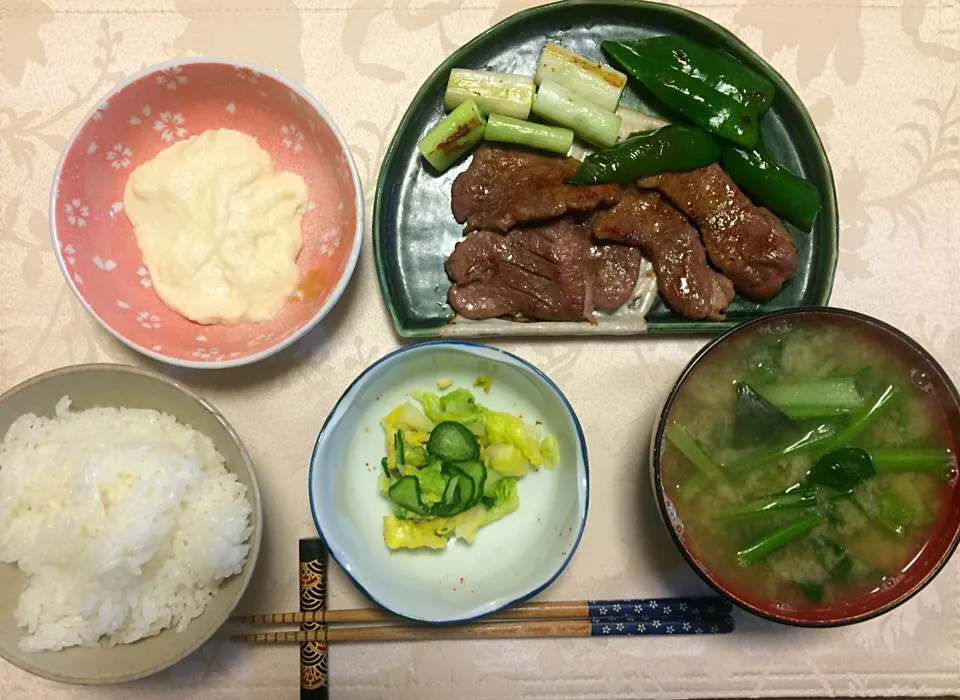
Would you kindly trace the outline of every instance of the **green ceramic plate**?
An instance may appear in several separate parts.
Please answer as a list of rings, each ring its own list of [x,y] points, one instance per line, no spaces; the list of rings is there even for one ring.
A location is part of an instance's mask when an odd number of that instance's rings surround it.
[[[494,26],[453,53],[423,84],[404,116],[386,154],[378,179],[373,216],[374,251],[381,290],[397,332],[401,337],[608,334],[719,332],[766,312],[796,306],[827,304],[836,267],[838,219],[832,172],[818,134],[802,102],[781,76],[734,35],[698,14],[666,5],[631,0],[567,1],[523,11]],[[792,229],[799,248],[798,275],[772,300],[761,305],[737,298],[729,308],[725,322],[692,321],[674,314],[658,299],[645,315],[625,309],[612,317],[599,317],[599,324],[542,322],[520,323],[501,320],[470,322],[454,316],[445,299],[450,284],[442,265],[463,232],[450,211],[451,181],[468,165],[469,158],[439,177],[424,168],[415,144],[443,117],[442,98],[450,68],[461,67],[534,75],[543,44],[553,41],[596,60],[605,60],[599,46],[603,39],[630,39],[676,33],[722,49],[760,71],[775,83],[778,93],[762,127],[765,144],[780,162],[814,182],[822,195],[824,207],[811,234]],[[632,80],[623,96],[623,104],[669,118]]]

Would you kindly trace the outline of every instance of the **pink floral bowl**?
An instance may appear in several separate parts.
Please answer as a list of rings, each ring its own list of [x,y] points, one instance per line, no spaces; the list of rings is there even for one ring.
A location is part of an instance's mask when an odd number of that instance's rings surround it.
[[[340,298],[357,264],[363,231],[363,197],[356,166],[341,133],[319,103],[304,90],[273,71],[233,61],[201,58],[172,61],[142,70],[112,90],[84,120],[69,141],[55,172],[50,201],[50,226],[58,262],[74,294],[93,317],[116,338],[141,353],[166,363],[195,368],[224,368],[254,363],[292,344],[318,323]],[[310,199],[302,224],[303,244],[297,262],[302,277],[297,290],[277,316],[263,323],[236,325],[203,325],[190,321],[168,308],[155,293],[131,224],[123,210],[123,193],[131,171],[176,142],[218,127],[234,129],[251,136],[270,154],[276,168],[301,174],[307,184]]]

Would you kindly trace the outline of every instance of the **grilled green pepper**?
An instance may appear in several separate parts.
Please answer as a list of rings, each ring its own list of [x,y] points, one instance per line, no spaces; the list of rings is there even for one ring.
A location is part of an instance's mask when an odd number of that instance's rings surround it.
[[[568,182],[572,184],[626,183],[648,176],[668,172],[677,172],[695,169],[718,161],[721,155],[720,147],[712,136],[698,127],[670,125],[654,130],[639,132],[613,147],[588,155]]]
[[[810,231],[821,206],[819,192],[812,183],[791,173],[776,162],[768,155],[757,149],[741,149],[724,143],[722,157],[723,167],[738,186],[748,194],[755,203],[766,207],[782,218],[805,231]]]
[[[648,39],[622,42],[602,41],[602,49],[628,73],[638,80],[660,100],[699,126],[735,143],[748,148],[755,146],[759,139],[758,119],[770,108],[775,91],[772,83],[744,64],[723,52],[684,38],[672,36],[661,36]]]

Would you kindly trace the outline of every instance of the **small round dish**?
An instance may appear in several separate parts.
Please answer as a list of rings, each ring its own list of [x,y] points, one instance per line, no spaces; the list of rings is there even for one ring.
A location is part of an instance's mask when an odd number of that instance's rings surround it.
[[[682,555],[702,580],[733,603],[754,614],[773,621],[801,627],[835,627],[865,621],[886,613],[910,599],[931,582],[944,567],[960,543],[960,484],[956,472],[956,457],[960,441],[960,396],[949,376],[931,355],[906,334],[877,319],[845,309],[803,307],[778,312],[744,323],[711,342],[692,358],[672,388],[654,424],[650,447],[650,467],[653,490],[666,529]],[[928,397],[921,400],[943,412],[937,419],[903,408],[906,424],[884,436],[880,443],[865,430],[861,434],[864,442],[852,437],[852,443],[878,455],[886,447],[898,448],[904,439],[910,448],[924,446],[930,437],[915,443],[917,430],[940,436],[953,455],[942,462],[946,479],[940,486],[939,508],[930,507],[932,500],[924,504],[931,518],[925,522],[909,524],[925,534],[910,540],[910,532],[894,535],[883,527],[876,513],[868,510],[869,503],[855,495],[853,508],[861,513],[870,527],[853,531],[859,542],[850,543],[851,533],[846,534],[846,546],[877,547],[877,541],[914,543],[902,551],[907,554],[906,559],[886,558],[889,566],[880,584],[872,583],[848,596],[812,603],[807,599],[801,604],[788,601],[783,593],[763,595],[749,588],[747,580],[735,561],[723,568],[709,563],[718,540],[706,540],[704,533],[715,527],[729,527],[730,520],[716,520],[709,527],[694,520],[685,523],[683,490],[675,477],[665,477],[665,449],[667,430],[677,414],[677,406],[687,402],[684,420],[696,425],[697,417],[712,413],[723,417],[727,402],[720,392],[732,391],[726,374],[714,377],[705,373],[714,360],[740,362],[740,372],[746,365],[740,348],[749,347],[747,340],[765,337],[782,338],[799,329],[817,342],[822,333],[833,332],[843,336],[845,357],[856,357],[856,363],[877,364],[883,373],[880,388],[897,379],[882,357],[896,358],[895,363],[904,371],[909,368],[910,381]],[[811,462],[792,464],[789,459],[767,460],[764,464],[776,464],[790,483],[804,479]],[[791,354],[792,367],[824,365],[836,359],[823,357],[809,346]],[[802,513],[789,519],[793,524],[807,517],[803,513],[812,511],[824,518],[821,523],[838,517],[842,525],[844,516],[831,515],[821,501],[821,493],[817,490],[815,504],[799,510],[778,512]],[[835,486],[826,490],[826,504],[850,496],[837,491],[850,486]],[[777,565],[785,575],[811,575],[812,570],[791,568],[781,560]],[[767,525],[738,544],[742,546],[756,541],[758,531],[768,535],[782,525]],[[712,403],[712,410],[690,409],[692,395]],[[849,422],[835,422],[835,433],[842,433],[857,418],[855,412]],[[843,551],[844,558],[856,560],[866,549]],[[839,530],[813,535],[829,543]],[[912,471],[896,468],[892,473],[897,477],[913,477]],[[737,483],[751,480],[758,475],[745,471]],[[709,419],[698,426],[702,432],[711,430]],[[694,388],[692,377],[707,382]],[[782,489],[778,486],[765,492],[778,495]],[[771,355],[762,355],[762,363],[770,363]],[[896,403],[891,402],[888,411],[898,411]],[[857,339],[866,343],[859,349],[855,348]],[[693,516],[692,506],[685,506],[687,514]],[[789,490],[799,493],[804,490],[795,486]],[[831,420],[823,417],[810,425]],[[753,482],[766,486],[767,479]],[[799,601],[803,599],[798,588],[796,596]],[[849,438],[838,445],[851,444]],[[829,433],[824,443],[830,443]],[[748,501],[748,506],[760,501]],[[872,398],[864,406],[872,405]]]
[[[574,555],[585,524],[588,504],[588,458],[584,436],[572,407],[554,383],[530,363],[498,349],[466,342],[438,341],[407,346],[378,360],[361,374],[344,393],[322,427],[312,456],[309,479],[310,503],[315,522],[332,555],[356,586],[377,604],[401,616],[425,622],[454,623],[486,615],[540,593],[558,577]],[[557,468],[532,471],[518,481],[519,508],[506,517],[482,528],[471,545],[456,539],[443,550],[389,550],[383,539],[383,517],[392,513],[390,502],[377,489],[385,447],[381,420],[413,390],[435,391],[438,380],[453,379],[453,387],[471,388],[478,375],[493,378],[489,394],[472,388],[479,404],[518,415],[558,437],[560,459]]]
[[[157,360],[186,367],[221,368],[243,365],[268,357],[295,342],[320,322],[342,295],[358,260],[363,228],[363,198],[358,172],[343,136],[325,110],[310,94],[278,73],[244,63],[208,58],[176,60],[147,68],[120,83],[83,120],[65,148],[53,179],[50,203],[50,227],[59,265],[71,289],[84,307],[110,334],[134,349]],[[303,244],[297,262],[302,279],[296,292],[276,317],[264,323],[229,326],[196,324],[169,309],[155,294],[130,222],[123,210],[123,195],[128,177],[136,168],[176,142],[219,127],[233,129],[253,137],[271,157],[276,168],[300,174],[307,183],[310,201],[302,223]]]
[[[69,395],[74,411],[98,407],[119,407],[153,409],[173,416],[180,422],[208,436],[225,459],[225,468],[245,486],[252,510],[250,517],[252,532],[248,540],[249,550],[243,571],[223,582],[202,613],[181,632],[171,629],[130,644],[98,647],[70,647],[60,651],[24,652],[18,644],[25,631],[17,625],[13,616],[25,578],[16,565],[0,563],[0,657],[37,676],[64,683],[91,685],[121,683],[145,677],[170,667],[196,650],[223,625],[240,600],[254,572],[261,543],[263,514],[258,484],[251,460],[238,436],[226,420],[213,406],[178,383],[154,372],[127,366],[94,364],[74,366],[48,372],[28,380],[0,396],[0,436],[4,436],[15,419],[27,413],[51,417],[58,400]]]

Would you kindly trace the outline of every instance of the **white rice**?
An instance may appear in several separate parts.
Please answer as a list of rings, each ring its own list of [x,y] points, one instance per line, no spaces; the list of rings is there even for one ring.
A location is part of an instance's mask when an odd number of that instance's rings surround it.
[[[172,627],[182,630],[203,611],[223,579],[242,571],[249,549],[251,507],[246,497],[247,488],[224,469],[224,459],[207,436],[176,422],[175,418],[152,410],[103,408],[71,412],[68,396],[56,405],[56,418],[49,419],[27,414],[14,421],[0,447],[0,562],[17,563],[28,578],[14,617],[27,632],[19,644],[25,651],[58,650],[68,646],[130,643]]]

